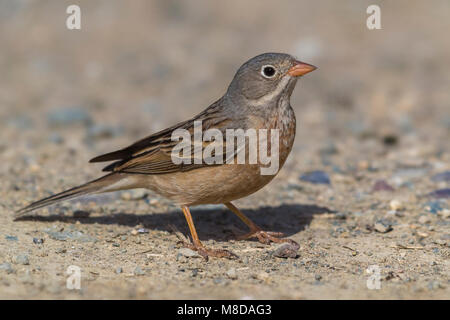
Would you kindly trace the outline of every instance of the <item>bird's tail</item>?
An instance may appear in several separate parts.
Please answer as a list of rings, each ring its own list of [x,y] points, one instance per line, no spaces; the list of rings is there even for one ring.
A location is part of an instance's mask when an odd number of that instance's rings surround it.
[[[101,192],[114,191],[114,189],[110,187],[125,177],[118,173],[111,173],[95,180],[91,181],[79,186],[70,189],[54,195],[44,198],[16,211],[14,215],[14,219],[17,219],[21,217],[34,210],[48,206],[54,204],[58,202],[75,198],[84,195]]]

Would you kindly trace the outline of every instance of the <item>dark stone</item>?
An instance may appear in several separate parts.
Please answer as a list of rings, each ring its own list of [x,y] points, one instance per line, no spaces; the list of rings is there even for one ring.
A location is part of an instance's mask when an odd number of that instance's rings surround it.
[[[392,146],[397,144],[398,142],[398,137],[394,135],[390,134],[391,135],[385,135],[383,138],[383,144],[388,146]]]
[[[373,192],[382,191],[390,191],[390,192],[394,191],[394,188],[388,184],[385,180],[377,180],[374,185],[372,189]]]
[[[78,107],[70,107],[64,108],[54,110],[47,114],[47,118],[49,125],[54,126],[65,126],[70,125],[81,124],[88,125],[92,123],[92,120],[89,114],[85,109]]]
[[[36,244],[42,244],[44,243],[44,239],[40,238],[33,238],[33,243]]]
[[[315,184],[331,184],[330,179],[327,173],[322,171],[314,171],[303,174],[300,178],[301,180]]]
[[[298,254],[297,254],[299,247],[293,244],[289,243],[285,243],[277,248],[273,253],[273,256],[281,258],[297,258]]]
[[[432,192],[428,194],[430,196],[436,198],[450,198],[450,188],[446,188],[442,189],[439,189]]]
[[[432,176],[431,179],[432,181],[437,182],[445,181],[448,182],[450,181],[450,171],[446,171],[439,173]]]

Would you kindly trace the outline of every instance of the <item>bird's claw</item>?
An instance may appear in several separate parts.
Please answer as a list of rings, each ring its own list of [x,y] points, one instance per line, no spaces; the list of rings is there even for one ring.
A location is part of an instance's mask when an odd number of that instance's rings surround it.
[[[230,251],[225,249],[213,249],[207,248],[201,243],[197,243],[197,244],[184,241],[180,241],[179,243],[180,243],[185,247],[197,252],[201,256],[207,261],[208,261],[210,256],[220,258],[236,259],[240,258],[237,255]]]
[[[270,242],[279,243],[289,243],[294,246],[300,249],[300,245],[298,243],[291,239],[285,238],[281,239],[284,235],[284,234],[280,232],[264,231],[259,229],[250,232],[244,235],[240,236],[237,237],[238,240],[243,240],[251,238],[257,238],[260,243],[266,244],[270,244]]]

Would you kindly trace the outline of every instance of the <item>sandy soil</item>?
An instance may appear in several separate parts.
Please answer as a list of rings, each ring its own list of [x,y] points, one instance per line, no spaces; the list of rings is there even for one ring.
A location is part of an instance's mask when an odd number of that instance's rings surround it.
[[[79,1],[82,9],[82,31],[69,31],[65,27],[67,1],[0,1],[0,162],[0,298],[75,299],[107,298],[204,299],[325,299],[365,298],[382,299],[448,299],[450,295],[449,269],[450,219],[450,143],[450,42],[443,36],[450,26],[450,6],[448,1],[412,3],[408,1],[381,2],[383,30],[369,31],[365,25],[367,1],[336,2],[268,1],[229,1],[220,4],[203,1],[134,1],[131,7],[120,1]],[[180,210],[166,200],[142,190],[84,198],[39,211],[37,216],[14,222],[11,212],[32,201],[99,176],[101,165],[89,165],[87,161],[98,154],[112,150],[197,113],[222,94],[239,65],[252,56],[267,51],[285,51],[320,68],[299,82],[292,98],[298,121],[295,147],[280,175],[262,191],[235,203],[252,219],[267,230],[280,231],[301,245],[297,258],[277,258],[277,245],[264,245],[254,241],[236,241],[235,236],[246,232],[245,226],[231,213],[221,206],[200,206],[192,210],[200,238],[208,247],[229,249],[239,256],[239,260],[211,259],[207,262],[177,244],[178,238],[171,225],[186,235],[188,230]],[[67,267],[78,266],[81,271],[81,290],[66,289]],[[369,266],[379,268],[380,290],[370,290],[367,285]],[[312,183],[303,176],[313,171],[323,172],[314,176],[322,183]]]

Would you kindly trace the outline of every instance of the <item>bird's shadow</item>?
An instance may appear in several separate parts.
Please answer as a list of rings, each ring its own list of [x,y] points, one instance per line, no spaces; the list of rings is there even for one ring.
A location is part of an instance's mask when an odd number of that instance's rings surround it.
[[[174,227],[185,234],[189,234],[189,231],[181,210],[173,210],[168,212],[153,213],[149,214],[117,213],[102,216],[88,217],[79,217],[55,215],[47,216],[26,216],[18,219],[22,221],[47,222],[61,222],[74,223],[78,221],[82,224],[87,224],[120,225],[133,227],[140,224],[149,229],[167,231],[172,232]],[[292,204],[287,204],[274,207],[262,207],[255,209],[247,209],[241,210],[245,215],[264,230],[268,231],[281,232],[286,236],[290,236],[304,230],[307,225],[309,225],[315,214],[320,214],[333,212],[329,208],[312,205]],[[236,234],[243,234],[248,232],[248,229],[240,219],[229,210],[225,208],[215,207],[211,209],[198,208],[192,207],[191,211],[197,231],[201,240],[227,240],[236,236]]]

